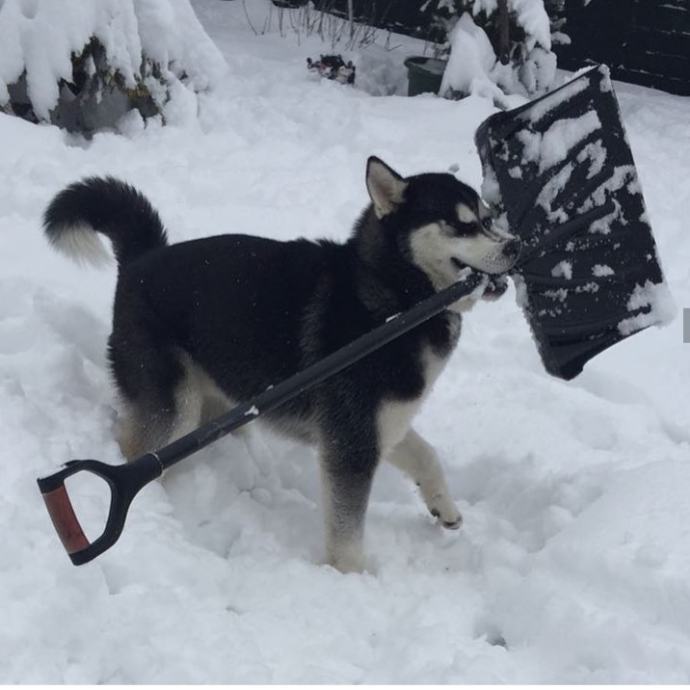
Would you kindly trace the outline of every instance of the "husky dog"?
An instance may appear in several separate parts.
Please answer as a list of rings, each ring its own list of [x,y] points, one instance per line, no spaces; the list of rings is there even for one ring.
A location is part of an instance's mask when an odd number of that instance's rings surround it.
[[[492,226],[490,213],[475,191],[449,174],[421,174],[403,178],[380,159],[369,158],[365,182],[371,199],[346,243],[300,239],[285,242],[231,233],[169,245],[161,219],[144,196],[132,187],[113,178],[89,178],[69,186],[56,196],[45,212],[44,227],[51,244],[74,258],[94,262],[107,255],[97,233],[110,239],[119,269],[109,350],[110,363],[123,408],[119,441],[123,454],[130,459],[159,448],[311,364],[411,306],[454,283],[467,266],[491,274],[502,274],[513,265],[521,248],[517,240]],[[409,425],[452,351],[460,335],[461,315],[474,301],[466,299],[262,418],[281,432],[317,446],[322,473],[328,562],[342,571],[360,571],[365,565],[362,548],[365,514],[376,466],[384,458],[409,475],[419,488],[429,511],[448,529],[459,528],[462,519],[451,498],[435,451]]]

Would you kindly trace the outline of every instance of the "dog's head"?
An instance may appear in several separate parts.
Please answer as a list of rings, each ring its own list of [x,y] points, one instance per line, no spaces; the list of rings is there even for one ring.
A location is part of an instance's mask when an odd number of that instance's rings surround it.
[[[515,237],[497,228],[487,207],[475,191],[449,173],[427,173],[404,178],[378,158],[372,156],[367,163],[366,184],[377,218],[388,231],[395,234],[398,244],[405,255],[419,268],[425,272],[437,290],[445,288],[458,280],[460,272],[468,266],[489,274],[501,274],[512,268],[522,247]]]

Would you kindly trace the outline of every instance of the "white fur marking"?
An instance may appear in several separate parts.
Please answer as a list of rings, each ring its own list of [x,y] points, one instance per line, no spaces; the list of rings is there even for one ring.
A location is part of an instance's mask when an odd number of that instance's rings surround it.
[[[56,234],[51,235],[51,243],[56,250],[78,263],[96,266],[101,266],[112,263],[112,258],[106,249],[100,237],[90,225],[84,224],[77,224],[60,226]]]
[[[453,283],[458,272],[450,263],[451,252],[450,245],[452,240],[444,234],[440,226],[434,223],[422,227],[414,231],[409,239],[414,263],[422,269],[427,275],[436,289],[441,290]]]
[[[195,430],[204,421],[203,416],[205,405],[212,404],[219,410],[227,410],[233,406],[232,401],[222,392],[211,378],[200,365],[195,362],[186,352],[180,352],[180,359],[185,371],[184,375],[175,392],[176,414],[175,423],[168,442],[174,440]],[[248,414],[254,414],[255,407],[246,412]]]
[[[382,161],[373,160],[369,163],[366,181],[367,189],[374,206],[375,213],[379,219],[392,212],[398,204],[402,202],[407,183]]]
[[[495,241],[480,232],[470,237],[459,237],[450,235],[436,222],[415,230],[410,237],[410,244],[414,263],[426,273],[437,290],[442,290],[458,280],[458,270],[450,259],[455,258],[469,266],[488,273],[502,273],[512,266],[513,260],[503,254],[504,241]]]
[[[377,422],[380,454],[384,456],[402,441],[408,433],[412,419],[416,414],[445,365],[448,358],[438,357],[428,348],[423,354],[422,358],[424,369],[424,379],[425,383],[423,391],[416,399],[408,401],[383,400],[379,408]]]
[[[456,205],[456,211],[459,221],[466,224],[475,223],[478,221],[477,215],[466,205],[461,203]]]

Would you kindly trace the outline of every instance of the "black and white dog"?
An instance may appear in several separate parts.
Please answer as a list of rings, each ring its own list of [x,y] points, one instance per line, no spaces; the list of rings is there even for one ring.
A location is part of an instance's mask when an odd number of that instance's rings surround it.
[[[423,299],[455,282],[467,266],[492,274],[502,274],[514,263],[520,248],[517,240],[492,226],[489,212],[475,191],[449,174],[422,174],[404,178],[374,156],[367,163],[366,184],[371,200],[345,244],[301,239],[283,242],[243,235],[221,235],[168,246],[161,219],[144,196],[129,185],[111,178],[89,178],[71,185],[57,195],[45,212],[45,230],[52,245],[77,259],[94,261],[107,255],[96,232],[110,239],[119,267],[109,357],[123,409],[119,443],[128,459],[158,448],[309,365]],[[323,480],[328,562],[345,572],[364,568],[362,545],[365,515],[373,477],[380,459],[385,459],[408,474],[419,487],[429,511],[447,528],[459,528],[462,519],[452,500],[435,451],[409,425],[453,349],[460,335],[461,315],[474,301],[466,299],[265,417],[276,429],[318,447]]]

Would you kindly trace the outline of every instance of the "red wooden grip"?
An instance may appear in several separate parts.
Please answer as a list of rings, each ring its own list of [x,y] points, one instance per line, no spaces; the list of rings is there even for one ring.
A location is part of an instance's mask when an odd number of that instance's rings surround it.
[[[68,554],[74,553],[87,548],[90,544],[79,523],[64,485],[57,488],[47,493],[42,494],[49,514],[55,528]]]

